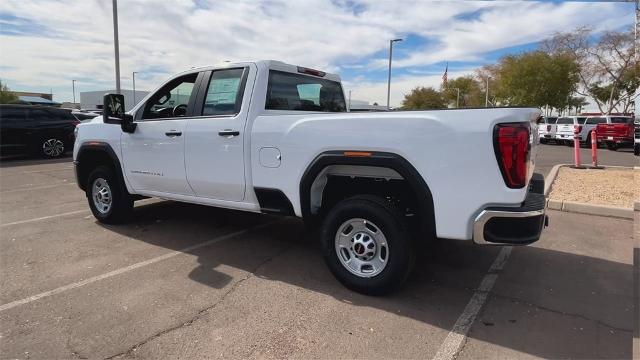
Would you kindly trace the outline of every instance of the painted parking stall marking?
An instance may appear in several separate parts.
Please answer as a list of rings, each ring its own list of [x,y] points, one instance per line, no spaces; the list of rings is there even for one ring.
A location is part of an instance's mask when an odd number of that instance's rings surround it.
[[[465,341],[468,333],[475,320],[476,317],[485,303],[489,293],[492,289],[498,277],[499,272],[502,270],[510,255],[512,250],[512,246],[504,246],[501,250],[489,269],[487,273],[483,278],[479,286],[475,291],[463,312],[459,317],[436,354],[433,359],[436,360],[451,360],[455,358]]]

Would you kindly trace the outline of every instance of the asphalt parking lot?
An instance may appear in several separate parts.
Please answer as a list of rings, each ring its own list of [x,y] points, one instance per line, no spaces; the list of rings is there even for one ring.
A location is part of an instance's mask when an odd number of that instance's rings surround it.
[[[528,247],[485,247],[462,241],[438,240],[422,249],[414,273],[402,291],[388,297],[369,297],[350,292],[334,280],[322,261],[319,247],[296,219],[236,212],[159,200],[138,201],[131,223],[111,227],[97,223],[88,209],[83,193],[76,186],[71,162],[68,158],[57,161],[21,160],[3,162],[0,171],[0,349],[1,358],[449,358],[631,358],[634,323],[633,272],[633,221],[549,211],[550,224],[540,241]],[[537,162],[546,173],[557,154],[566,147],[543,146]],[[620,161],[634,162],[632,154],[623,153]]]

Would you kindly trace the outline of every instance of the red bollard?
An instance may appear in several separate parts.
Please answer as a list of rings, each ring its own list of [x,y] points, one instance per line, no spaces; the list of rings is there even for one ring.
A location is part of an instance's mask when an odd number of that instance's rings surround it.
[[[597,156],[597,136],[596,131],[595,129],[591,131],[591,140],[592,160],[592,165],[595,169],[596,168],[598,167]]]
[[[574,167],[577,168],[581,168],[580,153],[580,135],[579,131],[578,126],[574,126]]]

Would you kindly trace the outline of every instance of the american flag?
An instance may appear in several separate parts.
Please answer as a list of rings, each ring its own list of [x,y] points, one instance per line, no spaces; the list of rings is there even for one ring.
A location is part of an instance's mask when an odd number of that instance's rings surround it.
[[[446,65],[445,71],[442,77],[443,82],[443,86],[444,85],[446,86],[448,78],[448,61]]]

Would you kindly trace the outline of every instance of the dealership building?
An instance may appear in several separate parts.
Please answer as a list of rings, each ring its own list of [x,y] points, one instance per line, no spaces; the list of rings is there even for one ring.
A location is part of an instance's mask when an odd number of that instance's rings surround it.
[[[116,93],[116,90],[101,90],[99,91],[80,92],[80,98],[81,108],[85,110],[94,110],[103,108],[103,98],[106,93]],[[135,90],[135,96],[133,90],[122,89],[120,92],[124,97],[125,103],[125,111],[131,110],[136,104],[144,99],[149,93],[148,91]]]

